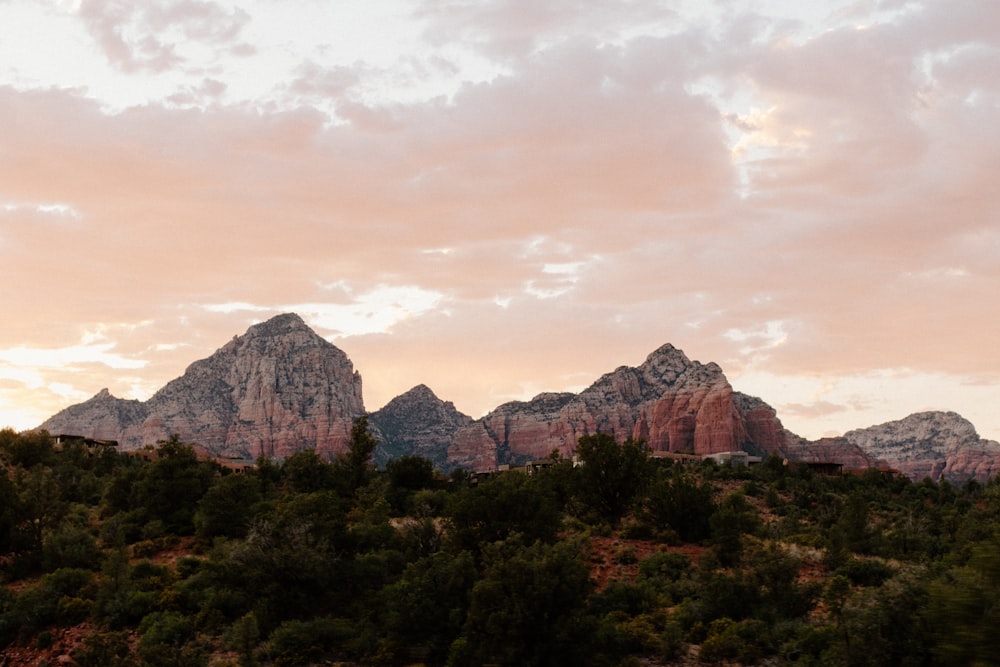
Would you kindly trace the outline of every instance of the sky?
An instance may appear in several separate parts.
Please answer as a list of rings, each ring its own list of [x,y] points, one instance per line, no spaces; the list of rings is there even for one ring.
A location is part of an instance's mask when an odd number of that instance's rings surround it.
[[[811,439],[894,420],[921,410],[954,410],[971,420],[982,437],[1000,439],[1000,12],[987,0],[177,0],[0,0],[0,427],[28,428],[107,387],[116,397],[144,399],[254,323],[291,311],[347,354],[362,377],[366,409],[373,410],[421,382],[471,417],[544,391],[579,391],[619,365],[635,366],[666,342],[696,361],[719,363],[734,388],[766,400],[790,430]]]

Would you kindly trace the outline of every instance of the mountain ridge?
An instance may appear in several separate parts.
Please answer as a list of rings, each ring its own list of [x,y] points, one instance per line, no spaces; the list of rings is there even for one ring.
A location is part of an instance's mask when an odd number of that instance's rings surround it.
[[[543,458],[554,452],[571,455],[580,436],[600,432],[645,441],[652,451],[705,455],[740,450],[757,455],[775,454],[792,461],[843,463],[846,468],[891,467],[913,478],[985,479],[1000,472],[1000,444],[979,438],[973,425],[956,413],[918,413],[897,421],[850,431],[839,437],[809,441],[785,429],[775,409],[761,399],[734,390],[718,363],[693,361],[670,343],[659,346],[637,367],[624,365],[602,375],[580,393],[544,392],[526,401],[505,402],[477,420],[464,414],[421,383],[369,414],[364,410],[361,376],[344,352],[315,333],[296,313],[285,313],[249,327],[206,358],[192,362],[181,376],[170,381],[145,401],[113,397],[106,388],[88,400],[60,411],[37,428],[118,442],[124,450],[151,445],[176,433],[182,440],[198,443],[217,456],[230,458],[285,457],[302,449],[313,449],[330,459],[346,449],[353,419],[366,413],[379,445],[375,455],[377,464],[411,454],[429,459],[442,470],[460,466],[478,470]]]

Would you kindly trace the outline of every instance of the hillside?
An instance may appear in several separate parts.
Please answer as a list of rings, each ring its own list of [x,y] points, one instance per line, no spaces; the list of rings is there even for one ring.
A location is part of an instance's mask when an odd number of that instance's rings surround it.
[[[614,667],[736,664],[768,667],[992,664],[995,629],[991,612],[1000,589],[993,565],[1000,553],[1000,486],[970,482],[961,487],[879,474],[825,476],[773,457],[751,468],[664,462],[634,443],[618,444],[609,435],[585,436],[578,445],[584,465],[556,458],[540,469],[515,470],[473,480],[461,471],[443,480],[427,460],[408,456],[374,468],[370,437],[358,420],[345,458],[328,464],[309,450],[238,473],[228,473],[175,439],[152,451],[124,454],[99,443],[69,442],[58,448],[49,436],[0,431],[0,653],[4,667],[56,664],[85,667],[386,665],[475,666],[486,664]]]

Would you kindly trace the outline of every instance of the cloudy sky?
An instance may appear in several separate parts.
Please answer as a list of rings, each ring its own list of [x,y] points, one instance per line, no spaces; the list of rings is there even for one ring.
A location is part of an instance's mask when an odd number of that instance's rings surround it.
[[[0,306],[0,424],[25,429],[107,387],[117,396],[143,399],[252,324],[291,310],[349,355],[363,377],[366,408],[373,409],[420,382],[476,418],[504,401],[556,390],[577,391],[619,365],[637,365],[662,343],[671,342],[694,360],[719,362],[735,388],[767,400],[791,430],[808,437],[836,434],[934,408],[961,412],[989,439],[1000,437],[1000,11],[982,0],[150,0],[0,0]]]

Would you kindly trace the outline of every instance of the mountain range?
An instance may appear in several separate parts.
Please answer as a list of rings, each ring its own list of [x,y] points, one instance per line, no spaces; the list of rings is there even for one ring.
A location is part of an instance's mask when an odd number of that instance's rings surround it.
[[[363,406],[361,377],[346,354],[310,329],[297,314],[287,313],[255,325],[205,359],[192,363],[182,376],[168,383],[146,401],[117,399],[105,389],[89,400],[62,410],[38,427],[54,433],[117,441],[124,451],[151,445],[174,434],[225,459],[284,458],[304,448],[331,459],[347,448],[353,419],[366,413],[379,445],[375,455],[377,464],[406,455],[422,456],[444,471],[458,466],[480,471],[542,458],[555,451],[569,456],[582,435],[607,432],[619,440],[643,439],[654,453],[715,454],[742,450],[753,455],[778,455],[790,461],[840,464],[849,469],[888,467],[915,479],[986,480],[1000,471],[1000,444],[980,438],[972,424],[954,412],[918,413],[894,422],[848,432],[840,437],[809,441],[785,429],[773,408],[760,399],[734,391],[718,364],[693,361],[669,344],[656,349],[637,367],[622,366],[606,374],[580,393],[543,393],[528,401],[506,402],[478,420],[464,414],[420,384],[368,415]]]

